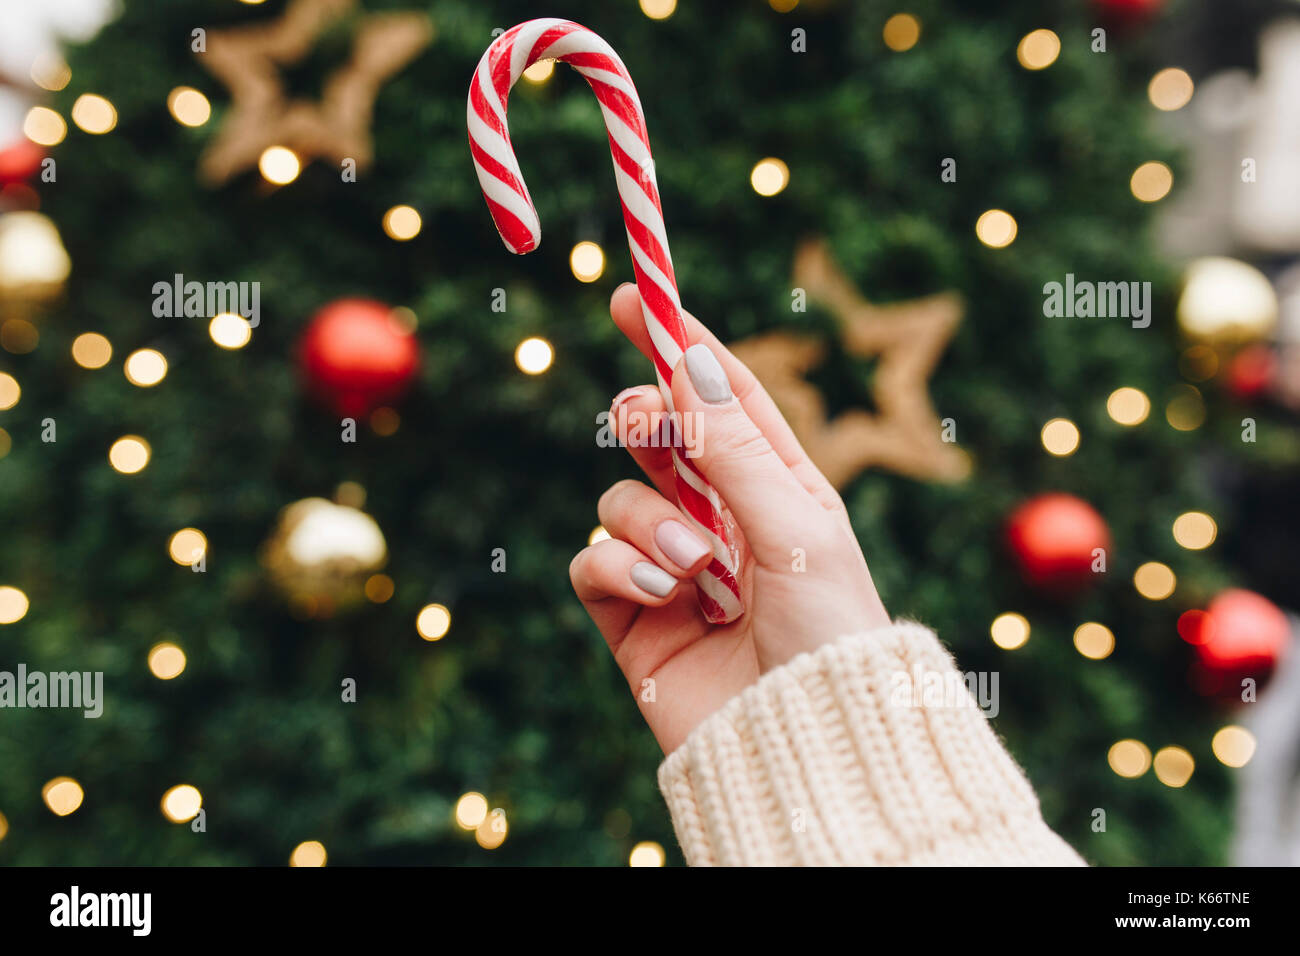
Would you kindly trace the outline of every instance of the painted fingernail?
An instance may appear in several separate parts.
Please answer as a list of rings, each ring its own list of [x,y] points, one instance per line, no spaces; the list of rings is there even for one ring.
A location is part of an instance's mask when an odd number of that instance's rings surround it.
[[[635,395],[641,394],[642,386],[633,386],[625,389],[616,395],[612,401],[611,406],[611,412],[616,412],[620,405]]]
[[[705,344],[696,344],[685,351],[685,365],[691,381],[696,391],[705,402],[712,404],[723,404],[731,400],[733,395],[728,379],[719,362]]]
[[[665,597],[673,590],[677,582],[670,574],[655,565],[648,562],[638,562],[631,567],[630,578],[635,585],[645,591],[657,597]]]
[[[710,553],[710,548],[694,534],[683,523],[673,520],[667,520],[660,523],[655,532],[655,541],[668,558],[683,569],[689,568]]]

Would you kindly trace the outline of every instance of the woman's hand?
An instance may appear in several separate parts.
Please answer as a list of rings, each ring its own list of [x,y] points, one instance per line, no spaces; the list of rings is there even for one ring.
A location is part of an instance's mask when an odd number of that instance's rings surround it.
[[[694,727],[769,670],[840,636],[890,624],[839,496],[808,458],[769,396],[751,372],[689,314],[685,318],[690,347],[673,374],[674,407],[690,424],[692,459],[720,495],[739,528],[739,582],[746,613],[732,624],[711,625],[700,612],[691,578],[709,564],[709,545],[683,517],[676,503],[671,449],[623,442],[650,482],[620,481],[603,494],[598,504],[598,518],[612,537],[582,550],[569,569],[574,589],[608,643],[662,749],[671,754]],[[634,283],[617,288],[610,303],[613,321],[648,358],[654,354]],[[656,386],[649,385],[623,392],[615,400],[610,426],[617,430],[622,420],[660,421],[666,409]]]

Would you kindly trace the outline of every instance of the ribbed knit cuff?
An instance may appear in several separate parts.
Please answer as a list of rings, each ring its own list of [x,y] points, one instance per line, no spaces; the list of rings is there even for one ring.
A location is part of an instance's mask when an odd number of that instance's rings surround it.
[[[958,695],[923,696],[915,683],[953,688],[959,678],[950,655],[928,628],[904,622],[865,633],[844,637],[771,671],[702,723],[661,765],[658,776],[685,857],[691,865],[1083,865],[1077,854],[1043,823],[1034,792],[971,698],[964,707]]]

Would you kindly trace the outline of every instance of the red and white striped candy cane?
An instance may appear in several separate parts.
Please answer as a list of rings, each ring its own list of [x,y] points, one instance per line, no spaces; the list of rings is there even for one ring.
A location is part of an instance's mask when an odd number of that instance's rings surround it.
[[[654,346],[654,363],[660,390],[669,412],[673,410],[671,383],[673,371],[688,345],[657,187],[642,107],[629,73],[615,51],[594,32],[578,24],[560,19],[536,19],[517,25],[499,36],[488,48],[479,62],[469,91],[467,115],[471,153],[488,207],[506,247],[520,255],[540,245],[540,223],[512,147],[506,119],[508,93],[527,67],[538,60],[552,58],[567,62],[588,80],[605,118],[634,271],[643,304],[644,319]],[[713,561],[695,580],[702,610],[710,622],[730,622],[744,613],[736,577],[738,558],[725,523],[719,497],[676,441],[673,452],[680,509],[712,543]]]

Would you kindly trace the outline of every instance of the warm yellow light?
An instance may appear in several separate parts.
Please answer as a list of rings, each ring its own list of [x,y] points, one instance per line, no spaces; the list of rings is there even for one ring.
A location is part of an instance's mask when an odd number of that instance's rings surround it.
[[[797,7],[799,0],[768,0],[770,7],[775,11],[781,13],[789,12]]]
[[[630,852],[628,862],[629,867],[661,867],[665,864],[666,856],[662,846],[655,841],[643,841],[636,844]]]
[[[1174,592],[1176,585],[1176,576],[1168,565],[1155,561],[1145,563],[1138,568],[1134,575],[1134,584],[1140,595],[1150,600],[1162,600],[1169,597]]]
[[[390,576],[383,574],[376,574],[371,576],[365,581],[364,590],[367,599],[374,603],[384,603],[391,599],[395,591],[395,583]]]
[[[57,92],[63,90],[71,79],[71,72],[66,62],[56,53],[44,53],[37,56],[33,62],[30,72],[31,79],[40,87],[52,92]]]
[[[322,867],[326,864],[327,856],[326,850],[321,842],[313,840],[303,842],[296,846],[290,856],[289,867]]]
[[[982,243],[992,248],[1003,248],[1009,245],[1015,240],[1018,230],[1016,220],[1008,213],[999,209],[990,209],[982,214],[976,222],[976,235]]]
[[[1017,49],[1017,59],[1023,67],[1030,70],[1041,70],[1055,62],[1059,55],[1061,47],[1060,39],[1053,31],[1046,29],[1036,29],[1022,38]]]
[[[169,540],[168,551],[171,558],[178,565],[190,567],[200,561],[205,555],[207,544],[207,539],[201,531],[195,528],[184,528],[174,533]]]
[[[39,332],[33,324],[25,319],[11,318],[4,321],[0,328],[0,347],[14,354],[26,354],[34,351],[39,342]],[[23,215],[21,212],[10,215]]]
[[[55,146],[66,137],[67,125],[61,115],[52,109],[42,106],[34,106],[27,112],[23,126],[24,134],[34,143],[44,146]]]
[[[168,109],[175,120],[183,125],[190,127],[200,127],[207,122],[211,114],[210,102],[204,94],[193,88],[186,86],[178,86],[169,93],[167,100]]]
[[[110,448],[108,457],[113,468],[122,474],[134,474],[146,468],[151,456],[151,450],[148,442],[139,436],[129,435],[117,440]]]
[[[93,134],[102,134],[111,131],[117,124],[117,111],[109,100],[96,94],[87,93],[78,97],[71,110],[71,117],[74,123],[85,132]]]
[[[1150,410],[1150,401],[1144,392],[1134,387],[1122,387],[1112,392],[1107,401],[1107,412],[1114,421],[1124,426],[1136,426],[1148,417]]]
[[[531,337],[521,342],[515,352],[515,360],[518,368],[528,374],[533,375],[541,374],[551,367],[554,357],[554,349],[548,341],[539,337]]]
[[[9,828],[8,820],[3,813],[0,813],[0,841],[3,841],[8,832]]]
[[[593,529],[588,538],[588,545],[593,545],[601,541],[610,539],[612,537],[608,531],[602,525],[598,525]]]
[[[443,605],[435,603],[431,603],[422,608],[417,617],[417,631],[425,641],[436,641],[441,639],[449,632],[451,621],[450,611]]]
[[[422,219],[417,210],[410,206],[405,204],[392,207],[385,214],[382,221],[383,229],[390,238],[399,241],[407,241],[418,235],[422,227]]]
[[[1143,164],[1136,169],[1131,177],[1130,186],[1133,196],[1144,202],[1155,202],[1165,197],[1171,189],[1173,184],[1172,170],[1162,162],[1152,161]]]
[[[0,373],[0,410],[7,410],[14,407],[19,401],[21,396],[21,387],[15,378],[7,373]]]
[[[242,348],[251,340],[252,327],[249,321],[240,315],[226,312],[218,314],[211,319],[209,326],[209,334],[214,343],[224,349],[235,350]]]
[[[1188,73],[1180,68],[1171,67],[1162,70],[1155,74],[1148,86],[1148,95],[1151,102],[1156,108],[1165,111],[1179,110],[1189,102],[1194,92],[1194,84]]]
[[[1072,421],[1062,418],[1049,420],[1041,429],[1041,440],[1045,449],[1054,456],[1063,457],[1071,455],[1077,450],[1080,440],[1080,434],[1078,428]]]
[[[996,617],[990,627],[990,632],[993,642],[998,646],[1007,650],[1017,649],[1026,643],[1030,635],[1030,625],[1025,617],[1015,612],[1006,612]]]
[[[491,811],[475,829],[476,842],[485,849],[494,849],[500,846],[505,840],[508,833],[508,822],[504,810],[499,808]]]
[[[57,816],[66,816],[77,810],[84,800],[84,792],[81,786],[75,779],[63,775],[50,780],[42,787],[42,797],[48,808]]]
[[[29,608],[29,600],[23,591],[12,586],[0,586],[0,624],[10,624],[21,620],[26,614]]]
[[[1108,751],[1108,762],[1112,770],[1121,777],[1134,778],[1142,776],[1151,766],[1151,755],[1149,749],[1141,742],[1132,738],[1116,742]]]
[[[1107,626],[1094,622],[1086,622],[1078,627],[1073,635],[1074,645],[1080,654],[1090,659],[1099,660],[1106,658],[1111,654],[1115,646],[1115,638],[1113,633]]]
[[[677,0],[640,0],[640,8],[647,17],[657,20],[665,19],[672,15],[677,5]]]
[[[597,243],[590,241],[581,241],[572,248],[570,256],[570,265],[574,276],[583,282],[589,283],[597,280],[603,274],[606,262],[603,250]]]
[[[884,23],[883,34],[883,41],[889,49],[896,52],[903,52],[909,50],[918,42],[920,34],[920,22],[915,16],[905,13],[900,13],[892,16]]]
[[[1185,785],[1193,774],[1195,764],[1192,755],[1184,748],[1173,746],[1161,748],[1155,755],[1153,763],[1156,776],[1161,782],[1172,788],[1179,788]]]
[[[466,830],[474,830],[484,822],[488,814],[488,802],[482,794],[477,792],[467,792],[458,799],[455,808],[455,818],[458,825]]]
[[[156,678],[163,680],[171,680],[178,676],[184,671],[187,661],[186,656],[181,648],[172,642],[160,642],[151,648],[148,655],[148,665],[151,672]]]
[[[298,156],[291,150],[282,146],[271,146],[262,152],[259,159],[259,170],[266,181],[279,185],[284,185],[296,180],[301,170],[301,163]]]
[[[182,784],[170,788],[164,794],[161,800],[162,813],[172,822],[181,823],[193,819],[198,813],[202,805],[202,797],[200,791],[192,785]]]
[[[1214,349],[1204,345],[1195,345],[1186,349],[1179,357],[1179,368],[1184,376],[1194,382],[1201,382],[1212,378],[1217,374],[1219,367],[1219,358],[1217,353]]]
[[[9,452],[12,446],[12,439],[8,432],[4,429],[0,427],[0,458],[4,458]]]
[[[147,348],[136,350],[129,355],[124,364],[124,373],[129,382],[140,387],[152,387],[161,382],[167,374],[168,366],[165,356],[157,350]]]
[[[534,84],[541,84],[551,77],[555,68],[555,60],[551,58],[545,58],[535,62],[523,71],[523,78]]]
[[[74,339],[71,348],[73,359],[79,365],[88,369],[98,369],[108,364],[112,356],[112,347],[110,341],[100,333],[87,332],[79,335]]]
[[[789,168],[780,158],[769,157],[761,160],[751,169],[751,187],[761,196],[768,197],[776,195],[785,189],[789,181]]]
[[[1256,749],[1256,740],[1251,732],[1239,726],[1229,725],[1220,729],[1212,738],[1212,750],[1219,761],[1229,767],[1240,768],[1250,761]]]
[[[401,421],[399,413],[393,408],[386,406],[381,406],[373,411],[369,418],[370,427],[378,436],[385,437],[393,435],[399,429]]]
[[[1193,386],[1187,385],[1179,388],[1173,398],[1171,398],[1166,407],[1166,419],[1173,428],[1180,431],[1190,431],[1199,427],[1204,423],[1206,412],[1204,400],[1199,390]]]
[[[1210,546],[1217,538],[1217,525],[1211,516],[1202,512],[1192,512],[1183,513],[1174,521],[1172,529],[1173,537],[1179,545],[1190,550],[1201,550]]]

